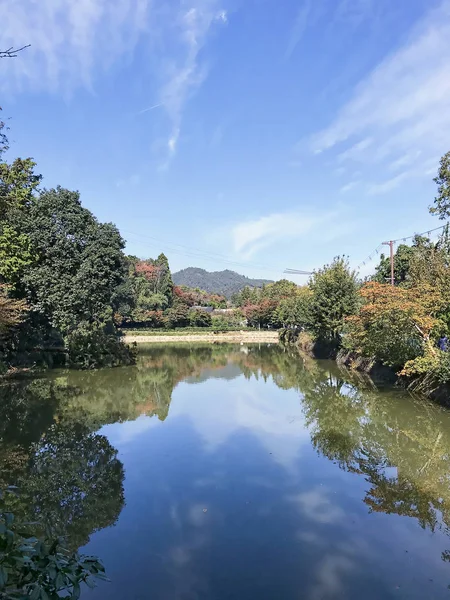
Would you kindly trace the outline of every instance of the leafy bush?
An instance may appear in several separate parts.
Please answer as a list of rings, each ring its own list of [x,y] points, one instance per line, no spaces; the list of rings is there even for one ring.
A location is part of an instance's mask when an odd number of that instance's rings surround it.
[[[211,314],[205,311],[197,309],[198,310],[191,310],[189,314],[190,325],[194,327],[210,327],[212,324],[212,319]]]
[[[0,598],[4,600],[60,600],[62,593],[65,598],[76,599],[80,597],[82,582],[91,588],[95,587],[95,579],[106,579],[104,566],[96,557],[80,555],[76,552],[70,552],[63,547],[61,538],[51,541],[38,539],[26,531],[26,527],[36,526],[36,524],[17,523],[13,513],[6,511],[2,502],[3,497],[0,491]]]
[[[69,365],[75,367],[84,369],[116,366],[134,364],[136,357],[136,350],[123,342],[114,331],[108,332],[105,327],[100,327],[84,324],[69,334],[66,338]]]
[[[424,354],[433,331],[440,324],[435,315],[441,307],[441,299],[437,291],[427,285],[418,286],[407,289],[369,281],[361,290],[360,294],[364,302],[359,314],[348,318],[346,326],[347,334],[344,339],[344,346],[348,349],[369,358],[373,357],[389,366],[400,368],[408,362]]]

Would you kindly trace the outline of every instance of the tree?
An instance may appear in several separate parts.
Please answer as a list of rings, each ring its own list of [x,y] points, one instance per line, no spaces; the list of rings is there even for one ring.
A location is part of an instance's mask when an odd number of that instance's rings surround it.
[[[347,260],[337,256],[331,264],[312,274],[309,284],[312,293],[310,305],[311,329],[318,339],[331,343],[337,347],[340,343],[346,317],[355,313],[358,306],[358,286],[355,271],[350,271]]]
[[[443,305],[442,298],[436,289],[426,284],[418,285],[407,289],[369,281],[361,288],[360,295],[364,302],[358,315],[350,316],[347,320],[347,334],[345,342],[346,347],[366,357],[375,358],[385,364],[398,368],[402,367],[406,362],[420,356],[428,349],[434,353],[431,337],[433,332],[439,324],[437,316]]]
[[[250,326],[259,328],[273,324],[275,315],[275,311],[277,307],[277,303],[273,300],[265,299],[256,304],[248,304],[242,307],[242,312],[247,321]]]
[[[311,291],[307,286],[303,286],[296,289],[295,293],[289,297],[282,298],[276,311],[278,321],[285,327],[307,327],[310,322],[310,313]]]
[[[23,231],[30,241],[31,249],[36,258],[25,270],[22,282],[34,314],[46,319],[49,325],[61,333],[70,349],[78,356],[86,356],[82,361],[83,366],[88,366],[85,361],[97,354],[96,366],[103,364],[116,364],[113,355],[129,362],[134,359],[118,339],[113,321],[113,295],[118,286],[124,281],[125,275],[122,249],[125,244],[115,225],[99,223],[89,210],[82,207],[78,193],[59,188],[43,191],[39,196],[31,198],[29,206],[23,216]],[[82,345],[87,343],[88,352],[84,354]],[[89,331],[93,334],[91,341]]]
[[[294,283],[285,279],[283,279],[276,282],[263,287],[261,290],[261,296],[264,298],[270,298],[268,299],[279,301],[283,298],[287,298],[291,297],[297,293],[298,286]]]
[[[112,318],[111,300],[114,291],[124,278],[122,256],[123,240],[114,224],[100,224],[89,210],[82,207],[78,193],[58,187],[57,189],[47,190],[34,199],[29,211],[25,228],[38,259],[37,264],[28,269],[24,280],[33,310],[46,316],[51,324],[65,335],[76,329],[80,323],[109,323]]]
[[[0,341],[4,344],[4,339],[10,330],[16,328],[23,320],[26,309],[26,303],[22,300],[16,300],[8,297],[6,286],[0,284]]]
[[[191,326],[196,327],[210,327],[212,324],[212,318],[210,314],[204,310],[197,309],[189,311],[189,317]]]
[[[15,295],[25,295],[21,285],[25,269],[32,263],[35,257],[31,249],[30,239],[23,229],[25,221],[24,219],[41,180],[41,176],[34,173],[35,163],[30,158],[26,159],[16,159],[11,165],[0,161],[0,276],[4,282],[10,284]]]
[[[17,48],[14,48],[14,46],[12,46],[5,50],[0,50],[0,58],[12,58],[17,57],[17,54],[22,51],[31,46],[30,44]]]
[[[438,174],[434,181],[438,186],[438,193],[434,201],[434,205],[429,208],[431,214],[437,214],[441,220],[450,217],[450,150],[441,159]]]

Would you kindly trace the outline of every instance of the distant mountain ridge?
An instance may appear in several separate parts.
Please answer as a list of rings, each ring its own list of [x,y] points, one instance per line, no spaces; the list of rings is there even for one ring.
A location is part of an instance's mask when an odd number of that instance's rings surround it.
[[[272,282],[271,280],[257,279],[251,279],[236,272],[230,270],[226,270],[215,272],[209,272],[201,268],[189,267],[173,274],[172,278],[175,285],[182,285],[194,288],[199,288],[210,293],[214,293],[223,295],[229,298],[247,286],[254,287],[261,287]]]

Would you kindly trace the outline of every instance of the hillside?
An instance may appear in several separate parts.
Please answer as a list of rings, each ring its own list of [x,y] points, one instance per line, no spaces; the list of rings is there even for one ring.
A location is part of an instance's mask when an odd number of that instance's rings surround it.
[[[256,279],[251,279],[230,270],[214,272],[209,272],[200,268],[189,267],[173,274],[172,278],[175,285],[182,285],[194,288],[197,287],[210,293],[214,293],[221,294],[229,298],[247,286],[254,287],[261,287],[265,284],[272,283],[270,280]]]

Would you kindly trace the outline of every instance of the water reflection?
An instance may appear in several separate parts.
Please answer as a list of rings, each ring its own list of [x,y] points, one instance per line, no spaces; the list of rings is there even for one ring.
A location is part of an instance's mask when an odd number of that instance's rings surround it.
[[[299,581],[307,590],[303,597],[320,598],[357,597],[363,589],[366,597],[442,597],[435,591],[423,587],[423,582],[444,577],[431,558],[437,554],[446,562],[450,517],[450,414],[443,409],[390,388],[377,389],[372,382],[338,370],[335,365],[303,360],[279,347],[190,345],[147,348],[135,367],[94,372],[61,372],[38,379],[5,384],[0,389],[0,486],[15,482],[23,491],[17,509],[28,518],[40,517],[56,533],[68,535],[74,548],[86,544],[93,534],[119,521],[118,527],[92,539],[90,549],[104,557],[116,584],[107,597],[120,599],[133,581],[131,598],[147,597],[150,582],[157,598],[231,598],[233,589],[246,598],[298,597]],[[411,587],[398,596],[396,577],[409,563]],[[415,558],[405,563],[404,539],[416,549]],[[441,538],[422,537],[408,524],[415,524]],[[127,506],[124,510],[124,461],[126,465]],[[388,514],[411,519],[386,522]],[[391,527],[397,541],[390,538]]]

